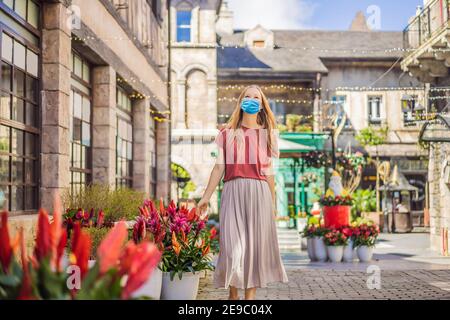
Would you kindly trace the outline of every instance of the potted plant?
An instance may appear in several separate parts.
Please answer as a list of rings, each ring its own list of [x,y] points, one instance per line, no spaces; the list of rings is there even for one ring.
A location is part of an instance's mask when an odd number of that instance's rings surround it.
[[[170,300],[192,300],[196,298],[198,289],[200,275],[201,271],[214,269],[210,253],[211,245],[215,240],[215,229],[206,228],[208,215],[198,215],[195,208],[189,210],[185,207],[178,208],[172,200],[166,209],[161,198],[158,211],[152,201],[147,201],[146,205],[140,208],[141,215],[136,222],[133,234],[133,238],[138,242],[148,235],[162,251],[162,258],[160,266],[162,273],[161,299]]]
[[[352,212],[353,218],[362,217],[371,220],[376,224],[382,229],[384,220],[381,212],[376,211],[377,207],[376,202],[376,194],[375,190],[365,189],[359,189],[354,192],[353,197]]]
[[[341,228],[341,232],[347,237],[348,241],[346,245],[344,246],[343,255],[343,261],[346,262],[353,262],[356,256],[356,252],[354,244],[354,236],[355,238],[354,232],[354,228],[351,226],[344,226]]]
[[[331,229],[327,230],[323,237],[329,259],[333,262],[341,262],[343,257],[344,248],[348,243],[348,238],[341,230],[337,229]]]
[[[67,233],[63,226],[59,205],[55,205],[52,222],[44,209],[39,211],[36,240],[32,255],[29,255],[25,247],[23,228],[19,231],[17,239],[12,242],[8,230],[8,215],[5,211],[1,214],[0,231],[0,278],[0,300],[7,299],[59,299],[130,299],[134,291],[146,281],[160,260],[161,254],[154,244],[146,241],[137,245],[132,242],[125,243],[127,238],[127,231],[125,223],[119,223],[110,230],[97,249],[97,261],[92,268],[88,268],[88,261],[91,249],[91,239],[78,222],[74,224],[69,254],[70,258],[70,269],[63,269],[61,264],[67,241]],[[15,243],[20,243],[20,263],[14,252],[16,247]]]
[[[325,227],[330,228],[339,228],[346,225],[349,225],[350,212],[351,212],[352,197],[349,195],[342,195],[335,196],[331,193],[327,192],[328,193],[321,197],[320,203],[323,207],[323,211],[325,223]]]
[[[314,250],[313,244],[313,240],[315,236],[316,228],[317,228],[314,224],[310,224],[306,226],[305,227],[302,233],[302,237],[306,238],[307,242],[307,251],[310,261],[317,261],[317,259]]]
[[[375,224],[368,224],[362,223],[359,227],[355,229],[354,234],[355,232],[355,246],[357,249],[357,253],[358,257],[361,262],[368,262],[372,260],[374,246],[377,238],[379,234],[379,227]]]

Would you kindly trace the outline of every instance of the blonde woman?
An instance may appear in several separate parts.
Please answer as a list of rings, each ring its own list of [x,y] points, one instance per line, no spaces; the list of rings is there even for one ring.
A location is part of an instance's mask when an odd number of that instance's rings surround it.
[[[219,154],[203,196],[197,205],[200,211],[206,210],[211,196],[223,177],[224,185],[221,197],[220,218],[220,249],[214,276],[214,284],[216,288],[229,288],[229,300],[239,299],[239,289],[245,289],[245,300],[255,299],[257,288],[262,288],[273,282],[289,282],[280,256],[275,221],[275,187],[273,171],[272,158],[278,156],[277,135],[273,133],[276,128],[276,121],[265,96],[259,86],[251,85],[243,90],[229,122],[220,132],[216,139],[219,149]]]

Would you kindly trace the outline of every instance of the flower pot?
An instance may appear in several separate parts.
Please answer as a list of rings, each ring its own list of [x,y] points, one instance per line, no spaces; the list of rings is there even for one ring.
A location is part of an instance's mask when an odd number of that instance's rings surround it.
[[[323,237],[314,237],[313,239],[313,243],[314,253],[317,261],[323,262],[327,260],[327,254],[326,247],[324,242]]]
[[[138,289],[132,294],[132,298],[144,297],[148,297],[154,300],[159,300],[161,296],[162,283],[162,279],[163,273],[159,268],[155,268],[146,282]]]
[[[178,276],[179,275],[175,275],[173,280],[170,279],[170,272],[164,272],[162,276],[162,281],[161,300],[196,300],[199,284],[200,272],[196,272],[195,274],[188,272],[183,272],[181,281]]]
[[[374,247],[364,246],[359,246],[357,249],[357,253],[358,259],[362,262],[369,262],[372,260],[373,252]]]
[[[343,257],[344,246],[326,246],[328,257],[331,261],[332,262],[341,262]]]
[[[307,238],[307,248],[308,256],[311,261],[317,261],[317,260],[314,249],[314,243],[313,245],[314,238]]]
[[[347,244],[344,248],[343,257],[343,261],[346,262],[353,262],[356,256],[355,248],[353,248],[353,240],[349,240],[348,245]]]
[[[328,228],[338,228],[349,225],[349,221],[351,210],[351,206],[345,206],[337,205],[332,207],[324,206],[323,208],[325,227]]]

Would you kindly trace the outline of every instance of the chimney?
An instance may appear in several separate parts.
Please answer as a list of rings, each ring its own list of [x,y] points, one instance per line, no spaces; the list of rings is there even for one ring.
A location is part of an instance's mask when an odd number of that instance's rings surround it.
[[[351,31],[370,31],[369,27],[368,27],[366,19],[362,11],[358,11],[356,14],[354,19],[353,20],[349,29]]]
[[[223,0],[219,12],[218,18],[216,24],[216,32],[220,35],[229,35],[233,34],[233,13],[228,7],[228,1]]]

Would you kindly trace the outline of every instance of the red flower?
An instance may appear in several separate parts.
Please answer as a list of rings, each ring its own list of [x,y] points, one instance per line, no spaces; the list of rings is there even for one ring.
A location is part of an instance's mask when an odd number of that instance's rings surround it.
[[[100,273],[103,274],[111,268],[116,266],[120,255],[120,251],[127,237],[127,228],[125,222],[121,221],[115,225],[113,229],[108,233],[99,246],[97,251],[97,255],[100,265]]]
[[[139,207],[139,210],[142,216],[146,217],[144,218],[149,218],[150,214],[146,206],[142,207]]]
[[[202,256],[204,256],[209,253],[210,247],[210,245],[205,246],[202,250]]]
[[[56,269],[59,271],[61,271],[61,259],[65,249],[67,242],[67,234],[66,230],[63,230],[61,235],[60,240],[58,244],[56,256]]]
[[[30,300],[35,299],[35,298],[32,293],[31,276],[29,271],[29,267],[28,258],[26,252],[25,241],[23,235],[23,229],[21,228],[19,232],[20,241],[21,247],[21,256],[23,273],[22,280],[22,285],[19,294],[17,298],[19,300]]]
[[[4,272],[7,273],[9,266],[11,262],[13,250],[10,241],[9,233],[8,228],[8,216],[7,212],[2,212],[1,216],[0,233],[0,262]]]
[[[72,265],[77,265],[80,269],[82,279],[88,270],[88,262],[90,254],[91,248],[91,240],[88,234],[82,231],[81,228],[80,223],[76,223],[74,226],[74,231],[72,239],[72,253],[70,257],[70,261]]]
[[[37,260],[39,262],[50,255],[52,250],[52,242],[50,230],[50,223],[48,217],[48,215],[46,211],[40,208],[39,212],[38,221],[37,234],[35,248],[34,253]]]
[[[120,260],[120,274],[124,275],[124,274],[128,275],[125,286],[122,291],[122,299],[128,299],[134,291],[141,287],[147,280],[150,276],[152,272],[159,262],[161,257],[161,253],[155,245],[148,242],[144,242],[136,246],[133,242],[129,242],[125,248]]]
[[[216,236],[217,232],[216,228],[214,227],[213,226],[210,230],[210,239],[212,239]]]
[[[102,227],[104,222],[104,218],[105,214],[104,214],[103,210],[100,210],[98,213],[96,226],[97,228],[101,228]]]

